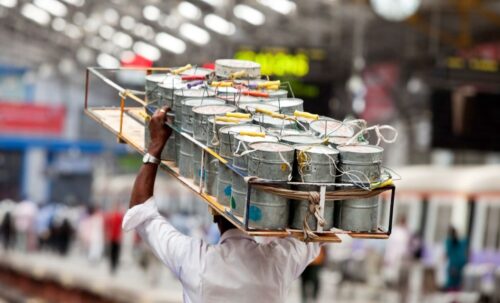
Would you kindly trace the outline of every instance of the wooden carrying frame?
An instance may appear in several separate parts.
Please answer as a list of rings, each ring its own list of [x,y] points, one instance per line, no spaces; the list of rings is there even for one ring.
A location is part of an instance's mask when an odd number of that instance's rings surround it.
[[[130,70],[143,71],[149,74],[154,71],[169,72],[171,68],[130,68],[110,69],[94,67],[88,67],[86,72],[84,113],[88,116],[117,136],[118,142],[128,144],[141,154],[147,152],[144,143],[144,123],[146,119],[144,108],[147,104],[145,100],[138,97],[136,92],[123,88],[101,72],[118,72],[122,70]],[[251,179],[248,183],[248,194],[243,218],[233,215],[228,208],[220,204],[215,197],[205,193],[202,179],[199,186],[194,184],[192,179],[182,177],[173,161],[161,160],[161,168],[174,177],[199,196],[218,213],[223,216],[241,230],[250,235],[257,236],[283,237],[292,236],[304,240],[304,231],[295,229],[277,230],[259,230],[249,227],[250,188],[255,184],[272,186],[288,184],[294,184],[297,182],[273,182],[260,179]],[[315,233],[317,237],[306,240],[324,242],[342,242],[337,235],[346,234],[353,238],[372,239],[386,239],[391,235],[395,192],[395,185],[390,185],[371,191],[360,189],[352,189],[354,186],[350,184],[328,183],[317,183],[319,190],[320,197],[321,215],[323,216],[326,197],[326,188],[333,185],[351,189],[343,189],[328,193],[334,193],[335,200],[353,199],[376,195],[390,193],[389,218],[386,227],[379,227],[377,232],[353,232],[336,229],[328,231],[321,231],[319,224]],[[89,92],[91,88],[91,76],[95,76],[107,85],[117,91],[120,98],[120,107],[89,106]],[[241,176],[246,177],[213,150],[173,125],[169,125],[176,133],[193,142],[195,146],[202,149],[202,159],[209,154],[218,159],[221,165],[225,165],[234,172]],[[141,107],[126,107],[125,102],[127,98],[137,102]],[[204,161],[201,162],[203,172]]]

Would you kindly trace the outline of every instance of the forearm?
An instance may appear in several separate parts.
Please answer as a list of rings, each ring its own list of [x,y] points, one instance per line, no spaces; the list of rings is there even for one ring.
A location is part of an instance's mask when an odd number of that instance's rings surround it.
[[[130,200],[129,207],[131,208],[136,205],[143,203],[153,196],[154,188],[155,181],[158,168],[158,164],[147,163],[142,165],[136,178],[134,183]],[[160,159],[163,146],[152,144],[150,147],[148,152],[156,158]]]

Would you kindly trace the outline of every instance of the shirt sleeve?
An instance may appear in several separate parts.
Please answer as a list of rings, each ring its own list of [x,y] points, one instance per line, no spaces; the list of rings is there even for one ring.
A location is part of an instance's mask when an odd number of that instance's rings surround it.
[[[181,278],[182,266],[188,262],[192,264],[201,261],[204,243],[200,240],[194,239],[184,235],[175,229],[158,211],[154,197],[150,197],[145,203],[135,206],[127,211],[123,220],[122,228],[126,231],[135,229],[141,238],[146,242],[153,252],[167,267],[171,269],[178,278]]]
[[[279,238],[274,241],[275,249],[278,249],[280,252],[277,257],[284,261],[278,261],[278,264],[284,264],[283,274],[288,277],[292,277],[292,281],[298,278],[304,270],[320,253],[321,247],[321,243],[307,243],[291,237],[286,238]]]

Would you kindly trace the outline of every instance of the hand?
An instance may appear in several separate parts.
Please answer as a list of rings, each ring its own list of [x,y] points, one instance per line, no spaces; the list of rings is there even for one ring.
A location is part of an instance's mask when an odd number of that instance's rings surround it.
[[[149,123],[149,127],[151,139],[151,143],[148,149],[148,152],[155,157],[160,158],[161,153],[166,143],[172,132],[172,129],[165,124],[167,118],[166,113],[172,110],[167,106],[165,106],[155,112],[151,118]]]

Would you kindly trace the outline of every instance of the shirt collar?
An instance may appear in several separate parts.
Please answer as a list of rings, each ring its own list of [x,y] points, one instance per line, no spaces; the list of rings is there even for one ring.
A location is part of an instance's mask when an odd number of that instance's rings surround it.
[[[220,245],[228,239],[247,239],[253,241],[255,241],[253,237],[245,233],[237,228],[233,228],[226,231],[221,235],[219,242]]]

